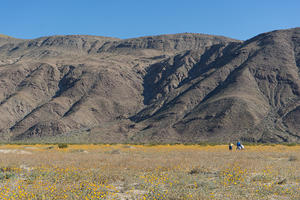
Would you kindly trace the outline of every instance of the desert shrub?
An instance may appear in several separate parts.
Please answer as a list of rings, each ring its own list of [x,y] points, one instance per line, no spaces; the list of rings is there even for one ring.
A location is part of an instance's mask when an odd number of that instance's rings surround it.
[[[286,146],[297,146],[297,143],[286,143]]]
[[[58,147],[59,149],[68,148],[68,144],[62,143],[57,145],[59,146]]]
[[[292,162],[293,161],[297,161],[297,157],[293,155],[291,155],[288,160]]]
[[[192,169],[188,172],[188,173],[192,175],[193,174],[197,174],[201,173],[201,170],[198,168],[194,168]]]
[[[106,151],[103,153],[108,154],[120,154],[121,153],[119,149],[115,149],[110,151]]]
[[[15,176],[15,169],[11,167],[1,167],[0,170],[0,180],[7,179],[9,179]]]
[[[197,144],[197,145],[202,146],[206,146],[210,145],[206,142],[200,142],[198,143]]]
[[[132,146],[128,145],[123,145],[122,148],[132,148]]]
[[[0,180],[7,179],[9,179],[15,176],[15,174],[13,173],[0,173]]]
[[[151,143],[144,144],[144,146],[149,147],[158,146],[160,144],[158,143],[153,142]]]

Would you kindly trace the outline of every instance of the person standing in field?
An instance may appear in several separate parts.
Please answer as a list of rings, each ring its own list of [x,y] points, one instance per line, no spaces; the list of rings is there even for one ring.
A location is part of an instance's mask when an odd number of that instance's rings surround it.
[[[229,150],[231,151],[233,148],[233,144],[231,143],[229,143]]]
[[[241,148],[241,144],[239,140],[236,145],[237,145],[236,149],[239,150],[243,149]]]
[[[237,150],[243,150],[244,148],[244,147],[239,140],[237,143]]]

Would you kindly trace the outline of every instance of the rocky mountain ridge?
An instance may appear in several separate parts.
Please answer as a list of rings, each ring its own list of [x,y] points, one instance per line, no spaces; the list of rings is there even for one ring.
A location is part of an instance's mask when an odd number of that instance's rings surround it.
[[[153,36],[122,40],[115,38],[76,35],[43,37],[31,40],[23,40],[0,36],[0,133],[2,141],[26,140],[33,141],[101,142],[105,143],[120,142],[154,142],[169,143],[180,142],[195,143],[208,141],[213,142],[226,142],[240,139],[251,142],[299,142],[300,88],[299,68],[300,64],[300,28],[263,33],[244,42],[220,36],[187,33],[183,34]]]

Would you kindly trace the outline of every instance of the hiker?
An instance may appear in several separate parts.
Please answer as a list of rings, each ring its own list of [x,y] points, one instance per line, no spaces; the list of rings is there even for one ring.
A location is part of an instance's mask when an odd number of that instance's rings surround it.
[[[229,150],[231,151],[233,148],[233,144],[231,143],[229,143]]]
[[[244,147],[239,140],[237,143],[237,148],[235,149],[239,150],[243,150],[244,148]]]
[[[237,145],[236,149],[239,150],[243,149],[241,148],[241,144],[239,140],[236,145]]]

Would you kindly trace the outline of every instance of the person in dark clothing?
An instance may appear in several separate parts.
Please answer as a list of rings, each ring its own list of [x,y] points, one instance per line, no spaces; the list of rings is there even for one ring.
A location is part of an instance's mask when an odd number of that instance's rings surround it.
[[[229,150],[231,151],[233,148],[233,144],[231,143],[229,143]]]

